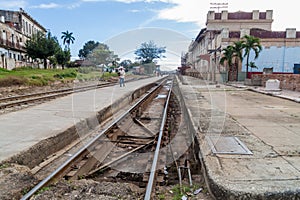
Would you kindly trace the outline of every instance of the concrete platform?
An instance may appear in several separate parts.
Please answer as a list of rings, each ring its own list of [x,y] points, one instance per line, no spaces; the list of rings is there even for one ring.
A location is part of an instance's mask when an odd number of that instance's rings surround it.
[[[68,144],[76,137],[80,137],[84,129],[88,129],[92,126],[97,126],[99,118],[104,117],[98,112],[104,109],[108,110],[119,109],[125,104],[129,104],[135,90],[151,83],[157,82],[160,78],[154,77],[152,78],[144,79],[137,82],[131,82],[125,83],[127,87],[122,87],[116,86],[92,90],[63,97],[35,106],[30,107],[16,112],[0,115],[0,125],[1,129],[0,134],[0,163],[6,161],[20,162],[31,167],[38,163],[41,160],[35,160],[33,154],[40,154],[42,159],[59,148],[57,145],[63,146]],[[117,104],[118,108],[110,108],[111,105],[123,99],[127,99],[127,101]],[[64,134],[59,137],[60,134]]]
[[[179,85],[189,112],[200,147],[200,154],[211,190],[217,199],[296,199],[300,199],[300,108],[299,103],[284,99],[251,91],[245,88],[240,88],[222,85],[216,86],[192,77],[183,76],[183,81]],[[250,153],[246,151],[244,149],[248,149]]]
[[[299,103],[300,103],[300,92],[288,90],[270,91],[265,89],[267,88],[260,86],[254,86],[244,85],[244,83],[242,82],[230,82],[232,83],[227,83],[227,85],[232,86],[238,88],[242,88],[246,89],[250,91],[258,92],[264,94],[281,98],[293,101]]]

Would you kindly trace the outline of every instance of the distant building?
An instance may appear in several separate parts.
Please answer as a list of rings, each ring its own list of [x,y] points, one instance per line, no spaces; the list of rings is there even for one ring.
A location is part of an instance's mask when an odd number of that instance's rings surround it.
[[[22,9],[18,11],[0,10],[0,53],[1,57],[0,62],[0,67],[4,68],[9,69],[26,65],[27,60],[26,55],[25,44],[28,39],[34,34],[38,32],[41,32],[45,34],[48,31],[41,25]]]
[[[258,58],[254,61],[258,69],[253,69],[253,71],[258,71],[262,72],[264,68],[273,68],[274,72],[289,73],[293,72],[294,63],[299,63],[300,59],[300,32],[297,32],[296,29],[288,28],[284,31],[272,31],[273,15],[273,10],[268,10],[265,12],[260,12],[257,10],[250,12],[241,12],[241,11],[230,13],[227,11],[223,11],[220,13],[216,13],[213,11],[208,11],[207,18],[206,27],[200,31],[195,40],[193,40],[189,46],[186,56],[183,60],[192,68],[200,72],[202,77],[207,80],[221,82],[229,80],[244,80],[246,76],[245,72],[246,60],[244,58],[243,63],[239,63],[238,70],[237,72],[228,72],[227,66],[222,66],[219,62],[222,56],[222,50],[228,46],[233,44],[233,42],[241,40],[242,37],[246,35],[251,35],[259,38],[263,49]]]

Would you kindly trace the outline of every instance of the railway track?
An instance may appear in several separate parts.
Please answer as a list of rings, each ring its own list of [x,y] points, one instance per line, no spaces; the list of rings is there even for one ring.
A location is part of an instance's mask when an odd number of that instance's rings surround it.
[[[36,175],[42,178],[40,182],[26,194],[23,196],[22,200],[28,199],[43,187],[61,179],[74,180],[81,178],[93,178],[97,177],[98,180],[104,179],[108,180],[112,174],[118,174],[118,176],[128,173],[137,175],[133,181],[138,183],[141,187],[146,187],[145,192],[145,199],[150,199],[155,192],[155,186],[158,184],[164,184],[165,180],[165,174],[163,173],[168,153],[159,149],[163,146],[167,145],[170,140],[170,136],[167,124],[169,113],[169,103],[172,92],[172,80],[166,80],[161,83],[149,91],[131,107],[106,126],[103,130],[99,130],[95,136],[90,136],[84,146],[80,147],[79,142],[76,148],[79,150],[74,151],[69,158],[62,161],[59,157],[50,161],[42,167],[34,169]],[[53,168],[53,166],[56,166],[54,171],[48,170]],[[58,160],[63,163],[58,164]],[[69,150],[74,148],[70,146]]]
[[[64,89],[50,91],[44,92],[35,93],[24,95],[12,96],[10,97],[0,98],[0,110],[10,109],[11,110],[17,107],[19,108],[23,106],[34,105],[60,97],[68,95],[79,92],[83,92],[89,90],[99,89],[100,88],[113,86],[117,84],[118,83],[112,82],[106,82],[108,83],[103,83],[93,84],[85,86],[76,87]],[[132,80],[127,80],[127,82],[135,81],[138,79],[130,79]]]

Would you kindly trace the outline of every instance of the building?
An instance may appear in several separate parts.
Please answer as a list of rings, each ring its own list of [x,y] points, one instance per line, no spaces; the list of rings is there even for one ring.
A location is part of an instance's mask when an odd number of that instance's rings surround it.
[[[1,57],[0,62],[0,67],[7,69],[11,69],[16,67],[25,66],[27,61],[25,46],[26,41],[34,34],[41,32],[45,34],[48,31],[41,25],[22,9],[17,11],[0,10],[0,53]]]
[[[244,59],[242,63],[239,63],[238,70],[229,72],[228,67],[220,65],[219,62],[222,56],[222,50],[236,41],[240,40],[246,35],[251,35],[259,38],[263,49],[259,56],[255,61],[253,60],[258,68],[256,69],[250,69],[254,72],[262,72],[264,68],[273,68],[273,71],[279,73],[292,73],[294,65],[300,61],[300,32],[297,32],[296,29],[288,28],[284,31],[272,31],[273,15],[273,10],[268,10],[265,12],[260,12],[257,10],[250,12],[244,12],[240,11],[231,13],[227,11],[223,11],[220,13],[216,13],[213,11],[208,11],[207,18],[206,27],[200,31],[195,40],[192,41],[188,49],[186,61],[187,64],[196,70],[201,73],[202,78],[211,81],[223,82],[229,80],[233,81],[240,80],[238,81],[245,80],[246,76],[246,60]],[[251,59],[254,55],[250,55]]]

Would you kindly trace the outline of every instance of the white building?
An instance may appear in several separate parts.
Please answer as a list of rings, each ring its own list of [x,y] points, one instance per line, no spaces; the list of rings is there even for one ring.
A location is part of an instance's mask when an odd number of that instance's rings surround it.
[[[0,67],[8,69],[11,69],[16,67],[25,66],[27,61],[26,55],[25,44],[28,39],[34,34],[38,32],[46,33],[46,29],[42,26],[28,14],[22,9],[17,11],[0,10],[0,53],[1,57],[0,62]]]
[[[260,42],[263,48],[263,49],[255,63],[259,67],[253,71],[262,72],[264,68],[273,68],[275,72],[286,73],[291,73],[295,63],[299,63],[300,47],[300,32],[297,32],[296,29],[287,29],[284,31],[272,31],[273,13],[272,9],[265,12],[260,12],[257,10],[250,12],[236,12],[230,13],[227,11],[223,11],[220,13],[216,13],[213,11],[208,11],[206,25],[207,27],[202,29],[197,36],[195,40],[192,41],[189,47],[186,60],[186,64],[201,73],[202,78],[211,81],[223,82],[229,80],[244,80],[246,76],[245,69],[245,58],[243,63],[239,63],[238,70],[232,71],[229,72],[226,66],[222,66],[219,62],[222,56],[222,50],[237,41],[241,40],[244,35],[251,35],[260,38]]]

